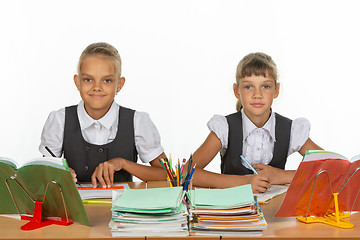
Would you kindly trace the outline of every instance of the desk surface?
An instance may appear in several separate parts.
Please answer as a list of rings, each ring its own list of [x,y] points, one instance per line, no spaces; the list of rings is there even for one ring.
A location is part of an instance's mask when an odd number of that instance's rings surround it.
[[[27,221],[22,221],[17,218],[16,219],[0,215],[0,239],[90,239],[105,239],[112,238],[110,230],[108,226],[111,216],[110,205],[94,204],[85,204],[85,205],[92,227],[85,226],[75,223],[69,226],[48,226],[40,229],[29,231],[23,231],[19,229]],[[298,222],[295,218],[273,218],[282,201],[283,195],[272,199],[269,203],[261,205],[268,224],[267,229],[263,231],[262,237],[249,237],[248,239],[310,239],[327,239],[331,238],[346,239],[360,239],[360,213],[356,213],[351,216],[350,221],[356,226],[352,229],[342,229],[317,223],[315,224],[306,224]],[[129,183],[131,188],[149,188],[166,186],[166,182],[154,182],[142,183]],[[187,237],[177,237],[174,239],[191,239],[195,238],[212,239],[220,239],[220,236],[211,238],[207,237],[191,236]],[[169,239],[162,237],[146,237],[146,239],[152,240],[159,239]],[[141,238],[120,238],[123,239],[145,239],[145,236]],[[234,239],[237,237],[222,237],[222,239]]]

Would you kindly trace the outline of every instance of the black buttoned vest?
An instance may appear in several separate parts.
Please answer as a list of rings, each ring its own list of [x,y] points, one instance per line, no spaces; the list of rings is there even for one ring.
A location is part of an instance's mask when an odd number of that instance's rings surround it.
[[[86,142],[82,135],[77,113],[77,105],[65,108],[65,122],[63,148],[64,156],[68,163],[69,167],[75,170],[79,182],[91,182],[91,176],[97,166],[101,163],[116,157],[120,157],[130,161],[137,162],[137,153],[135,145],[134,132],[134,110],[133,110],[119,106],[119,115],[118,128],[116,136],[112,142],[102,145],[96,145]],[[114,173],[114,181],[132,181],[132,175],[124,170],[121,170]]]
[[[227,116],[226,117],[229,126],[228,137],[228,147],[225,154],[221,158],[221,173],[226,174],[231,174],[242,175],[250,174],[254,173],[243,165],[241,160],[240,155],[242,155],[243,145],[243,132],[241,111],[234,113]],[[271,166],[283,169],[285,168],[289,146],[292,120],[275,113],[276,122],[275,131],[275,135],[276,141],[274,145],[273,157],[269,164]]]

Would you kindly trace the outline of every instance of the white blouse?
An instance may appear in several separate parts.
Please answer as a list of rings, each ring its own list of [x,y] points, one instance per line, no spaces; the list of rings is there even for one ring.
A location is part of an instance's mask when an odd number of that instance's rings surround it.
[[[114,101],[109,110],[101,119],[95,120],[88,115],[84,107],[84,103],[82,100],[77,107],[77,111],[82,135],[87,142],[97,145],[102,145],[112,142],[116,136],[118,127],[119,109],[119,105]],[[161,144],[159,132],[147,113],[135,111],[134,116],[134,129],[135,145],[140,158],[142,162],[147,163],[151,161],[161,154],[164,150]],[[51,156],[45,148],[46,145],[56,156],[60,157],[62,154],[62,150],[64,134],[65,118],[65,108],[61,108],[60,110],[51,112],[44,126],[41,137],[41,142],[38,150],[45,156]]]
[[[262,128],[257,128],[244,113],[242,109],[241,111],[243,122],[243,156],[252,164],[260,163],[267,164],[272,160],[273,154],[274,144],[276,140],[275,135],[275,127],[276,119],[273,111],[269,119]],[[293,153],[299,151],[309,137],[310,127],[310,122],[304,118],[299,118],[292,121],[288,156]],[[222,144],[222,148],[220,153],[223,157],[228,146],[228,136],[229,126],[225,116],[218,115],[214,115],[207,124],[209,130],[214,132],[220,140]]]

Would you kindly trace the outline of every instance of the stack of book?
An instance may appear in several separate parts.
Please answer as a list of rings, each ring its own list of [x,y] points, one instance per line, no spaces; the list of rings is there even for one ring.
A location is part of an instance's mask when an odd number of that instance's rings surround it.
[[[191,203],[190,214],[190,235],[219,235],[223,236],[230,235],[238,236],[249,235],[262,235],[262,230],[268,227],[261,209],[254,198],[250,184],[237,187],[224,189],[200,189],[190,190],[188,194]]]
[[[126,189],[119,197],[119,198],[113,201],[112,212],[112,219],[109,224],[113,237],[130,236],[188,236],[188,230],[187,219],[188,213],[183,201],[184,195],[183,187],[168,187],[164,188],[140,189]]]
[[[107,199],[112,198],[112,192],[114,191],[118,192],[122,192],[127,188],[130,186],[126,183],[115,183],[109,188],[103,188],[100,186],[96,186],[98,187],[94,189],[92,184],[82,183],[80,184],[82,185],[78,184],[77,188],[79,192],[81,199]]]

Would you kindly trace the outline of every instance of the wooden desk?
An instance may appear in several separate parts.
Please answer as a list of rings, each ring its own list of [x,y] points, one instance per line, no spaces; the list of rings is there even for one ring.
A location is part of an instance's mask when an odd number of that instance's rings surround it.
[[[268,225],[267,229],[263,231],[263,236],[256,238],[250,238],[253,239],[295,239],[299,240],[304,239],[318,239],[316,240],[324,239],[328,239],[335,238],[344,240],[349,239],[360,239],[360,213],[355,213],[351,215],[350,220],[355,226],[353,229],[343,229],[319,223],[309,224],[302,223],[296,220],[295,217],[283,218],[273,218],[279,208],[285,195],[284,194],[273,199],[267,204],[262,204],[262,208]],[[228,237],[222,237],[222,239],[231,239]]]
[[[27,221],[22,221],[17,219],[6,217],[0,215],[0,239],[53,239],[108,239],[112,238],[110,230],[108,226],[111,216],[110,205],[94,204],[85,204],[85,205],[92,227],[85,226],[75,223],[69,226],[48,226],[40,229],[29,231],[23,231],[19,229]],[[263,235],[259,237],[240,238],[243,239],[295,239],[299,240],[304,239],[327,239],[331,238],[344,239],[360,239],[360,213],[356,213],[351,216],[350,221],[356,226],[352,229],[342,229],[322,224],[306,224],[298,222],[295,218],[273,218],[282,201],[283,196],[279,196],[268,203],[262,205],[263,210],[269,227],[263,231]],[[130,188],[144,188],[163,187],[167,185],[166,182],[149,182],[147,183],[130,183]],[[235,237],[219,237],[221,236],[207,237],[190,236],[188,237],[177,237],[173,239],[183,239],[236,239]],[[162,237],[142,237],[138,238],[120,238],[123,239],[162,240],[170,238]]]

